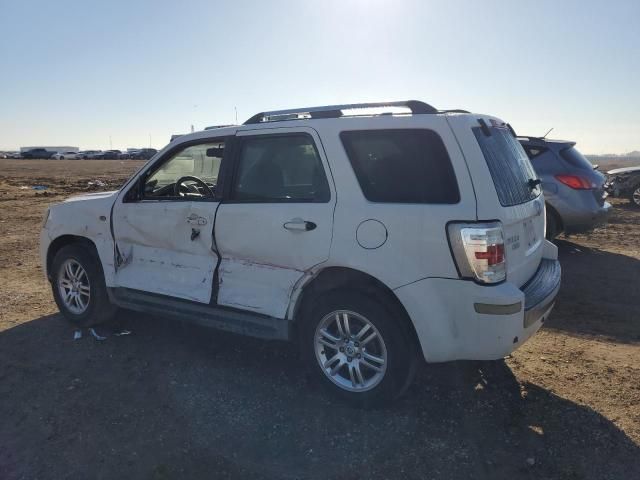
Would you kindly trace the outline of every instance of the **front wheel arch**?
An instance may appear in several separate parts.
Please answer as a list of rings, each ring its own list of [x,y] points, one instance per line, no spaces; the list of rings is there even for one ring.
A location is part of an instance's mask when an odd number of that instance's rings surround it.
[[[63,235],[54,239],[48,247],[46,259],[46,276],[50,281],[52,278],[51,274],[53,260],[58,251],[65,246],[73,244],[81,244],[88,248],[95,257],[99,265],[102,266],[98,252],[95,243],[91,240],[89,238],[75,235]]]

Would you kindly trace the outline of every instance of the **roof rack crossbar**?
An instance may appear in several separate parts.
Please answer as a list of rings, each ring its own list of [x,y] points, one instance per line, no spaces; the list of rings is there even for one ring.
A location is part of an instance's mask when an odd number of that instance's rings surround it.
[[[367,103],[336,105],[322,106],[273,111],[261,112],[253,116],[243,123],[246,125],[274,121],[292,120],[300,118],[338,118],[344,116],[343,111],[348,110],[396,107],[404,107],[409,109],[412,114],[437,114],[438,110],[426,103],[414,100],[400,101]]]

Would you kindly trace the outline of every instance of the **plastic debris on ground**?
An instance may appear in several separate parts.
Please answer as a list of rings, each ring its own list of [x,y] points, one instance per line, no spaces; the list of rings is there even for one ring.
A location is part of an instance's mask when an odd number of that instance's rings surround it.
[[[89,331],[93,337],[97,340],[102,341],[107,339],[107,337],[99,335],[94,328],[89,328]]]
[[[48,186],[42,185],[35,185],[31,187],[34,190],[39,190],[37,191],[46,190],[48,189]]]
[[[102,341],[107,340],[109,336],[124,336],[131,335],[132,331],[125,329],[120,328],[116,329],[111,329],[110,332],[103,335],[99,333],[94,327],[88,329],[88,332],[98,341]],[[75,329],[73,335],[73,340],[80,340],[83,336],[83,331],[80,329]]]
[[[89,181],[88,184],[90,186],[94,186],[103,187],[107,185],[106,182],[99,180],[95,180],[93,181]]]

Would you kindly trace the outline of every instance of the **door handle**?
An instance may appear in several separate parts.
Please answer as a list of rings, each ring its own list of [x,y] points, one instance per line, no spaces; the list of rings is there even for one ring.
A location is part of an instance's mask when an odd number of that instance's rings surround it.
[[[283,227],[288,230],[293,231],[309,231],[313,230],[318,226],[314,222],[306,221],[300,218],[294,218],[288,222],[284,223]]]

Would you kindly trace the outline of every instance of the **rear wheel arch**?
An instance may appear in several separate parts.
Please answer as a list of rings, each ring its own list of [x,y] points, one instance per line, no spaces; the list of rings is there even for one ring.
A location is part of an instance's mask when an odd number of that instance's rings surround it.
[[[358,270],[345,267],[327,267],[319,272],[313,279],[303,286],[292,311],[294,335],[298,335],[297,327],[300,323],[300,317],[305,315],[315,299],[331,291],[352,291],[373,297],[381,302],[393,312],[397,313],[402,327],[414,344],[413,346],[419,349],[420,345],[414,325],[404,306],[392,290],[377,278]]]
[[[564,224],[560,215],[554,207],[548,203],[545,203],[547,211],[547,217],[552,216],[555,220],[557,226],[556,230],[554,237],[558,234],[564,231]],[[547,232],[548,237],[550,232]],[[552,240],[551,237],[547,239]],[[548,218],[546,222],[549,222]]]

